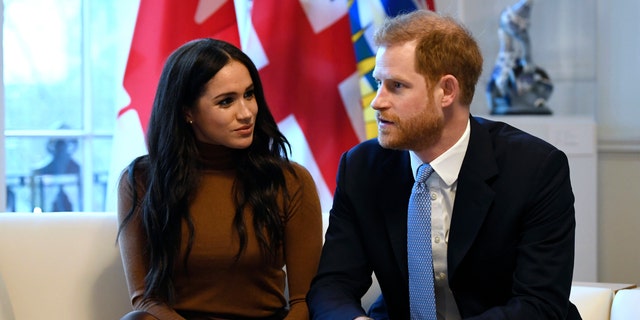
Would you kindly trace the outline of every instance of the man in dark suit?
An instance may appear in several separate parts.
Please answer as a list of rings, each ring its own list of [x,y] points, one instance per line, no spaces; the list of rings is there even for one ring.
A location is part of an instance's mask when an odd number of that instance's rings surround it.
[[[573,269],[575,220],[574,199],[570,182],[568,161],[565,154],[548,143],[501,122],[494,122],[471,116],[469,108],[482,67],[482,57],[476,42],[468,31],[452,19],[427,11],[417,11],[388,20],[374,37],[378,46],[374,76],[380,85],[371,106],[375,111],[378,123],[378,138],[362,143],[343,155],[340,163],[333,205],[319,269],[307,297],[312,319],[368,319],[359,300],[371,285],[371,275],[374,271],[383,292],[377,309],[392,319],[580,319],[577,309],[569,300]],[[408,274],[408,205],[417,168],[425,162],[435,170],[426,181],[430,204],[430,236],[432,261],[428,277],[434,279],[430,290],[435,298],[435,310],[428,316],[416,317],[410,290],[410,280],[418,277]]]

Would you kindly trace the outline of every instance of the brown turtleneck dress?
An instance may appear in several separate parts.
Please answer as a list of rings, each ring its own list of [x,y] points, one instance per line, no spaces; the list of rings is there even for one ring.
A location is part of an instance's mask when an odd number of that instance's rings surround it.
[[[293,163],[297,178],[285,170],[286,183],[291,199],[285,230],[283,253],[276,264],[268,265],[262,260],[252,224],[246,223],[248,238],[246,250],[237,263],[233,261],[239,247],[238,237],[233,226],[234,208],[231,191],[235,176],[230,148],[202,144],[198,145],[204,166],[200,188],[191,204],[190,210],[195,228],[195,238],[188,262],[188,274],[182,263],[187,240],[187,228],[183,223],[182,249],[174,274],[176,301],[172,307],[160,301],[143,301],[144,279],[147,272],[146,259],[143,251],[145,239],[139,220],[140,209],[119,238],[120,248],[131,299],[134,310],[144,310],[160,319],[181,319],[195,317],[202,319],[228,319],[269,317],[287,305],[285,294],[285,278],[288,283],[290,311],[286,319],[309,319],[305,297],[318,265],[322,244],[322,224],[320,204],[313,179],[306,169],[297,164]],[[132,206],[131,187],[124,174],[118,190],[118,212],[120,222]],[[139,184],[144,175],[136,172],[139,200],[145,191]],[[248,209],[245,213],[245,221],[252,221],[252,214]]]

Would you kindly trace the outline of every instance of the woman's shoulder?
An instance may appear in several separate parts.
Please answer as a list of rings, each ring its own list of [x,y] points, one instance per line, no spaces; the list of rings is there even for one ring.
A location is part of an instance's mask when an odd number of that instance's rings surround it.
[[[135,184],[137,189],[143,189],[146,184],[148,175],[149,168],[148,155],[138,157],[132,161],[129,165],[122,170],[121,175],[119,181],[119,189],[121,192],[124,191],[130,192],[131,186]]]
[[[287,189],[291,206],[291,208],[297,208],[288,213],[289,218],[293,218],[295,216],[309,216],[318,215],[317,222],[321,224],[321,208],[319,196],[316,184],[312,174],[307,168],[300,164],[295,162],[291,162],[291,166],[292,170],[286,172]]]
[[[290,161],[289,163],[290,163],[293,169],[296,173],[309,173],[309,171],[306,167],[299,163],[294,161]]]
[[[313,178],[309,170],[304,166],[294,161],[290,161],[291,171],[285,169],[285,174],[287,181],[294,180],[298,181],[299,184],[314,184]]]
[[[294,161],[290,161],[290,162],[293,172],[298,175],[302,174],[311,176],[310,172],[306,167],[299,163]]]

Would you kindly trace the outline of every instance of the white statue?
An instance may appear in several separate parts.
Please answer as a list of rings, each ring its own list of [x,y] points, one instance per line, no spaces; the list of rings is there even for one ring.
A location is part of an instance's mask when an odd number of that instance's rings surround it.
[[[487,87],[487,96],[492,114],[552,114],[547,105],[547,101],[553,90],[553,86],[546,72],[534,64],[531,58],[531,49],[528,31],[530,23],[530,15],[532,0],[522,0],[514,5],[504,9],[500,17],[500,28],[498,32],[500,48],[494,69],[489,83]]]

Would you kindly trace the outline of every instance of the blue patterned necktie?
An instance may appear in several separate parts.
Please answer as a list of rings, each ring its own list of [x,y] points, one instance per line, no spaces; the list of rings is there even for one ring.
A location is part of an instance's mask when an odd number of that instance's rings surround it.
[[[431,238],[431,204],[429,190],[425,180],[433,173],[432,167],[428,164],[422,164],[418,169],[415,181],[409,201],[407,226],[408,230],[407,238],[410,306],[411,320],[426,319],[436,319],[436,313],[433,270]]]

